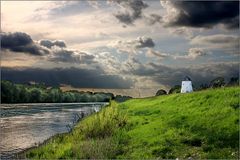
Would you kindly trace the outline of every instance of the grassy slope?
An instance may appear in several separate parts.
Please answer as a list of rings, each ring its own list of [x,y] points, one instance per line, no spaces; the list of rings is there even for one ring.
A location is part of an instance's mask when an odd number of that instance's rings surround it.
[[[113,103],[99,113],[86,118],[77,125],[72,133],[58,136],[50,140],[47,144],[35,149],[29,151],[25,154],[29,158],[116,158],[157,158],[186,158],[190,157],[197,158],[238,158],[239,130],[239,99],[240,87],[235,88],[211,89],[204,91],[185,94],[178,94],[142,99],[133,99],[121,104]]]

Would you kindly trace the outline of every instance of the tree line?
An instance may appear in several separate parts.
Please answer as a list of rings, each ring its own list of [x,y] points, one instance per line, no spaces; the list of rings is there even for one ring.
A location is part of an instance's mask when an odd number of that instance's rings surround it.
[[[194,91],[198,91],[210,88],[215,88],[232,86],[238,86],[239,84],[239,77],[234,77],[230,78],[229,82],[227,83],[226,83],[224,78],[222,77],[218,77],[216,78],[212,80],[211,80],[209,84],[202,84],[198,87],[195,87],[193,84],[193,89]],[[161,89],[157,91],[156,96],[170,94],[176,93],[180,93],[181,89],[181,86],[180,85],[176,85],[170,89],[168,93],[165,90]]]
[[[117,95],[118,96],[114,96],[112,93],[94,92],[96,93],[90,92],[77,91],[75,90],[67,91],[63,92],[59,87],[48,87],[43,84],[15,84],[9,81],[2,80],[1,83],[1,103],[56,103],[89,102],[108,102],[112,99],[115,99],[117,101],[123,101],[132,97]]]

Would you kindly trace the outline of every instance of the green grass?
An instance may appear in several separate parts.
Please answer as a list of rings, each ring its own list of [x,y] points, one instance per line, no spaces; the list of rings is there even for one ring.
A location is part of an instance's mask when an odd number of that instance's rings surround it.
[[[97,159],[108,159],[131,158],[135,159],[152,158],[162,158],[166,159],[185,158],[191,157],[195,159],[235,159],[239,158],[239,101],[240,87],[230,88],[213,89],[185,94],[175,94],[163,96],[141,99],[133,99],[120,104],[113,102],[100,112],[86,118],[75,127],[72,133],[60,135],[53,138],[46,144],[29,151],[24,154],[27,158],[34,159],[80,159],[84,158]]]

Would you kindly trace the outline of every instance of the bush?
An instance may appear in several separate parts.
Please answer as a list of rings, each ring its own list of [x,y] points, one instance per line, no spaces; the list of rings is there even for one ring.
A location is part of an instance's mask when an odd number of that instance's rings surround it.
[[[219,77],[214,79],[210,82],[210,88],[216,88],[221,87],[225,85],[224,78],[223,77]]]
[[[157,91],[156,96],[165,95],[168,93],[164,90],[162,89],[161,89]]]
[[[228,83],[227,86],[235,86],[239,85],[239,77],[231,77],[231,78]]]
[[[179,93],[180,93],[181,89],[181,86],[180,85],[176,85],[170,89],[168,94]]]

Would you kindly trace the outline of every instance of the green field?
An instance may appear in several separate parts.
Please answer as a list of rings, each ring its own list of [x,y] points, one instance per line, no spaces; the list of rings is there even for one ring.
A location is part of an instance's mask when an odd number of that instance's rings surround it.
[[[156,158],[172,159],[179,158],[187,158],[191,157],[195,159],[235,159],[239,158],[239,103],[240,87],[230,87],[228,88],[213,89],[185,94],[175,94],[149,98],[141,99],[133,99],[120,104],[113,102],[100,112],[90,116],[81,121],[74,129],[71,133],[56,136],[47,142],[48,143],[37,148],[25,152],[23,156],[32,159],[57,159],[61,158],[68,159],[88,158],[95,159],[101,159],[112,158],[110,159],[131,158],[135,159]]]

